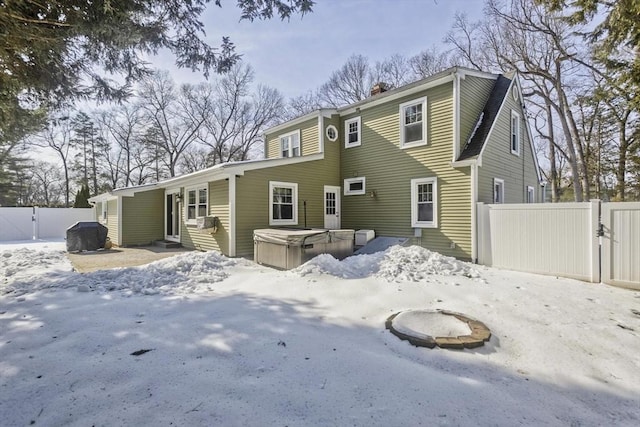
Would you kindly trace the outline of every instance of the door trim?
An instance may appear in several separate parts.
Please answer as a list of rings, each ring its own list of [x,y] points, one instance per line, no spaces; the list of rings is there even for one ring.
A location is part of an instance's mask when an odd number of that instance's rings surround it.
[[[340,200],[341,192],[341,186],[333,186],[325,185],[323,189],[323,219],[325,228],[334,229],[341,229],[341,198]],[[335,193],[336,197],[335,215],[337,219],[337,227],[328,227],[327,221],[326,206],[326,196],[327,192],[331,192]]]
[[[181,223],[180,219],[181,207],[181,202],[176,201],[176,197],[180,194],[180,189],[166,190],[164,200],[164,222],[163,226],[164,230],[164,236],[165,240],[180,243],[180,233]],[[167,223],[168,219],[167,217],[168,211],[167,202],[168,196],[172,196],[172,215],[177,215],[177,221],[174,220],[173,225],[176,229],[173,235],[167,235]]]

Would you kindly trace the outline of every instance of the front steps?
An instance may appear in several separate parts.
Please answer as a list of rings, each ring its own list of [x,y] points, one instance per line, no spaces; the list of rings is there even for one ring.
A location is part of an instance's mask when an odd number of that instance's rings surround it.
[[[176,242],[165,240],[157,240],[159,241],[154,241],[154,246],[158,246],[166,249],[169,248],[179,248],[183,246],[178,242]]]

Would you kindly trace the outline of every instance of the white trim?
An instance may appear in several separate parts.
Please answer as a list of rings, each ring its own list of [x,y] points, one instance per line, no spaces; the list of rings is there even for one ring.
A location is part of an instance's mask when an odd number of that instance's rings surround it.
[[[492,190],[493,198],[493,203],[496,204],[504,204],[505,202],[504,193],[505,195],[505,187],[504,180],[499,178],[493,178],[493,186]],[[499,197],[497,198],[496,195],[496,185],[500,183],[500,193]],[[495,200],[500,198],[501,200],[499,201]]]
[[[101,207],[100,222],[103,223],[107,223],[108,215],[108,200],[105,200],[101,202]]]
[[[325,144],[323,131],[324,125],[324,118],[321,114],[318,117],[318,125],[317,123],[318,131],[318,152],[323,152],[324,150],[324,144]]]
[[[515,78],[512,80],[507,92],[506,96],[504,96],[500,106],[497,112],[490,129],[486,136],[482,147],[480,152],[476,158],[481,159],[484,152],[486,148],[494,130],[499,120],[498,120],[503,110],[508,98],[508,91],[510,91],[512,86],[514,83]]]
[[[345,196],[354,195],[362,195],[366,194],[366,177],[356,177],[344,179],[344,189],[343,191]],[[350,190],[350,184],[360,182],[362,183],[362,190],[353,190],[355,191]]]
[[[453,73],[449,70],[446,75],[434,80],[429,80],[422,84],[404,89],[400,88],[397,92],[395,90],[383,93],[370,101],[364,100],[350,106],[342,107],[345,109],[338,109],[339,114],[342,116],[348,115],[358,111],[370,108],[411,95],[424,91],[431,88],[436,87],[449,82],[453,80]]]
[[[470,166],[478,165],[478,163],[477,159],[465,159],[467,160],[455,161],[450,163],[451,166],[455,168],[465,167]]]
[[[531,186],[527,185],[525,189],[525,202],[528,203],[535,203],[535,191],[533,186]],[[531,198],[529,198],[529,196],[531,193]]]
[[[453,127],[453,156],[452,161],[456,161],[460,154],[460,98],[461,88],[460,75],[456,72],[453,82]]]
[[[298,184],[296,183],[275,181],[269,181],[269,225],[273,226],[288,225],[298,225]],[[288,188],[292,189],[292,219],[273,219],[273,188]]]
[[[335,215],[337,219],[338,224],[337,228],[339,229],[341,226],[341,218],[340,213],[341,209],[340,186],[334,186],[324,185],[323,190],[323,220],[324,218],[323,224],[326,229],[331,227],[327,227],[326,198],[327,192],[333,192],[336,194],[335,207],[336,212]]]
[[[168,219],[167,212],[167,196],[176,194],[180,195],[181,188],[173,188],[169,189],[165,189],[164,196],[164,222],[163,227],[165,240],[180,242],[181,240],[180,231],[181,233],[181,222],[179,217],[177,222],[178,228],[177,232],[170,236],[167,233],[167,223]],[[178,207],[177,212],[173,212],[179,216],[180,216],[181,212],[180,206]],[[172,223],[172,229],[176,224],[177,223]],[[172,204],[174,201],[172,196],[172,198]],[[181,203],[185,201],[183,200]]]
[[[411,179],[411,226],[414,228],[438,228],[438,202],[437,177],[429,177],[426,178]],[[422,221],[418,220],[418,195],[417,191],[418,185],[422,185],[424,184],[431,184],[432,188],[432,200],[431,200],[433,212],[433,217],[432,221]]]
[[[477,234],[478,230],[477,223],[477,209],[478,187],[478,168],[475,164],[471,166],[471,175],[470,179],[471,185],[471,242],[472,262],[477,264],[478,252],[478,238]]]
[[[301,132],[299,128],[295,130],[278,136],[279,156],[281,158],[302,157],[302,149]],[[286,156],[283,155],[283,148],[282,143],[284,138],[288,139],[288,147],[287,149],[288,155]],[[298,151],[298,155],[294,155],[293,135],[297,137]]]
[[[535,168],[539,183],[544,181],[542,176],[537,157],[530,127],[528,120],[525,120],[525,128],[529,141],[529,145],[531,150],[531,154],[534,162]],[[498,120],[497,120],[502,111],[508,97],[509,96],[505,96],[498,111],[490,129],[485,139],[485,142],[489,140],[492,134]],[[517,74],[512,79],[512,81],[508,89],[509,92],[515,83],[518,87],[519,93],[522,94],[522,89]],[[488,144],[485,143],[477,157],[480,166],[482,163],[482,156],[486,147]],[[520,104],[522,109],[524,110],[523,104]]]
[[[359,110],[363,110],[407,96],[421,92],[426,90],[452,81],[454,74],[459,73],[461,77],[471,76],[495,80],[499,77],[497,74],[490,73],[469,69],[464,67],[454,66],[426,78],[383,93],[373,98],[369,98],[337,109],[337,112],[342,116],[351,114]]]
[[[409,148],[419,146],[427,145],[428,138],[427,131],[427,121],[428,117],[427,110],[427,96],[422,97],[405,102],[399,105],[399,125],[400,148]],[[405,108],[420,105],[422,109],[421,116],[422,138],[419,140],[406,143],[405,140]]]
[[[206,193],[206,208],[205,217],[209,214],[210,205],[209,204],[209,187],[208,182],[204,182],[194,186],[186,187],[185,188],[182,204],[183,204],[184,214],[184,223],[188,225],[196,225],[197,221],[197,218],[202,217],[198,215],[200,202],[199,201],[199,190],[205,189]],[[188,215],[189,201],[189,191],[195,191],[195,216],[193,219],[189,219]]]
[[[544,186],[543,182],[544,182],[537,158],[534,142],[529,123],[528,119],[524,120],[525,125],[525,129],[529,140],[529,144],[535,167],[536,172],[538,179],[539,184]],[[521,107],[524,113],[525,108],[524,105],[524,101],[522,98],[522,90],[519,78],[515,74],[514,79],[518,88],[518,91],[520,95],[520,99],[522,103]],[[525,116],[526,119],[526,113]]]
[[[329,140],[331,142],[336,142],[339,137],[339,133],[336,127],[332,124],[328,126],[327,126],[325,130],[325,134],[328,141]],[[335,133],[335,137],[332,139],[329,135],[330,128],[331,130],[332,128]]]
[[[324,109],[319,109],[285,122],[279,124],[267,129],[264,131],[265,135],[270,135],[302,123],[306,121],[310,120],[320,115],[329,116],[333,114],[337,114],[337,110],[330,108],[322,108]]]
[[[345,148],[350,148],[360,146],[362,143],[362,135],[361,116],[358,116],[344,121],[344,144]],[[358,138],[357,142],[349,143],[349,125],[353,123],[357,123],[357,138]]]
[[[521,117],[519,113],[514,110],[511,110],[510,121],[509,138],[510,152],[515,155],[520,157],[521,148],[520,150],[522,137],[521,133]],[[515,151],[513,147],[514,125],[513,127],[514,122],[514,118],[516,119],[517,127],[515,135],[517,138],[517,146]]]
[[[122,212],[122,196],[118,196],[117,199],[117,222],[118,234],[118,244],[119,246],[123,246],[122,234],[123,229],[122,224],[123,219]]]
[[[229,185],[228,189],[229,195],[229,203],[228,207],[229,211],[229,245],[228,252],[230,257],[236,256],[236,175],[232,173],[229,177]]]

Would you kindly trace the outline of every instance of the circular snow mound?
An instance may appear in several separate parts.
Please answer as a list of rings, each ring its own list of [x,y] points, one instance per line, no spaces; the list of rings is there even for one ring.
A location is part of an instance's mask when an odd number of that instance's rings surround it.
[[[432,348],[436,347],[458,349],[479,347],[491,338],[491,331],[481,322],[462,314],[444,310],[435,311],[429,310],[408,310],[391,315],[387,320],[386,328],[400,339],[405,340],[416,346]]]

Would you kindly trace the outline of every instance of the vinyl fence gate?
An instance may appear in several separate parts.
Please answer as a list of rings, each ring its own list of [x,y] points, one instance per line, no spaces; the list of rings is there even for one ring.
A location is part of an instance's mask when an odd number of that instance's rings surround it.
[[[580,203],[506,204],[486,205],[478,202],[477,211],[477,224],[478,262],[485,265],[520,271],[574,278],[591,282],[600,282],[640,290],[640,203],[630,202],[602,203],[598,201]]]

